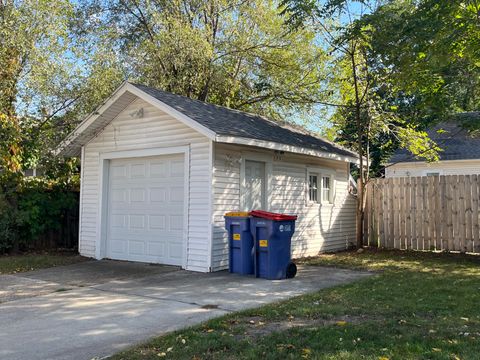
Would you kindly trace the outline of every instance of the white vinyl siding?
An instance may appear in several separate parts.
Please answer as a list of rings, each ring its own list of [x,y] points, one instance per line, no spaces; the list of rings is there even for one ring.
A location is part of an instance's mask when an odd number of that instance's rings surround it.
[[[229,211],[236,210],[240,210],[240,177],[241,157],[239,152],[233,151],[229,151],[230,147],[214,144],[213,188],[213,222],[212,267],[213,271],[224,269],[228,266],[228,241],[224,223],[224,214]]]
[[[189,185],[188,229],[187,269],[199,271],[209,271],[210,241],[210,224],[211,200],[210,196],[211,178],[211,148],[209,139],[143,100],[137,99],[126,108],[92,140],[84,148],[84,155],[82,172],[81,197],[82,208],[81,214],[79,250],[83,256],[95,257],[96,251],[96,240],[100,235],[97,227],[100,216],[99,212],[98,193],[100,189],[100,157],[102,153],[126,150],[139,150],[153,148],[163,148],[183,146],[189,146]]]
[[[293,257],[313,256],[321,252],[325,252],[345,249],[355,240],[355,198],[348,194],[348,164],[344,162],[324,160],[308,156],[285,154],[279,159],[274,160],[267,174],[267,211],[295,214],[299,216],[292,244]],[[219,270],[228,267],[228,247],[223,216],[225,212],[240,209],[240,172],[243,154],[252,152],[254,148],[223,144],[214,144],[215,148],[213,183],[214,188],[212,270]],[[327,168],[331,176],[331,187],[335,186],[331,204],[312,203],[308,199],[308,167]],[[269,155],[273,160],[273,151],[257,149],[259,156]],[[317,185],[320,185],[321,175],[317,179]],[[319,187],[317,197],[321,196]]]
[[[475,160],[455,160],[441,161],[432,163],[418,162],[408,162],[395,164],[386,168],[385,173],[385,177],[389,178],[394,177],[406,177],[410,176],[412,177],[425,176],[429,173],[438,173],[441,175],[469,175],[480,174],[480,159]]]

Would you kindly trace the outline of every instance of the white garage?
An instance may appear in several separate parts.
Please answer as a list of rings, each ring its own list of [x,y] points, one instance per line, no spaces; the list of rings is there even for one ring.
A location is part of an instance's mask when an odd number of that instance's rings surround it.
[[[184,186],[184,162],[183,155],[164,155],[155,157],[132,158],[111,160],[109,166],[108,206],[106,247],[106,256],[112,259],[127,260],[174,265],[182,265],[183,252],[184,208],[185,201]]]
[[[58,151],[62,156],[81,156],[79,251],[82,256],[175,265],[189,270],[207,272],[228,268],[228,241],[223,216],[226,211],[258,209],[299,215],[292,243],[292,257],[315,255],[319,252],[346,249],[355,238],[355,200],[349,193],[349,165],[358,161],[354,153],[300,129],[286,126],[259,116],[218,106],[176,95],[145,86],[126,82],[101,106],[84,120],[61,144]]]

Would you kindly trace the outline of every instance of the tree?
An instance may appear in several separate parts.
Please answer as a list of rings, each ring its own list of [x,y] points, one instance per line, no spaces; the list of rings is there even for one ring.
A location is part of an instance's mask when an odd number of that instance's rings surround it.
[[[376,66],[381,67],[388,75],[394,97],[400,100],[405,110],[426,126],[434,122],[439,122],[451,117],[454,113],[480,109],[480,2],[475,0],[439,2],[435,0],[394,0],[387,3],[361,19],[362,23],[372,27],[372,53]]]
[[[124,77],[118,77],[110,63],[106,64],[105,55],[101,59],[93,58],[87,43],[73,30],[77,13],[75,3],[69,0],[52,1],[44,0],[0,0],[0,116],[1,120],[0,135],[3,145],[8,142],[2,150],[1,168],[22,173],[25,168],[38,166],[40,162],[53,165],[51,151],[65,134],[69,132],[81,116],[91,111],[113,88],[111,78],[115,79],[117,86]]]
[[[326,76],[324,61],[327,54],[316,42],[315,35],[308,27],[291,31],[284,27],[275,2],[256,0],[188,0],[160,1],[117,0],[101,1],[82,1],[88,30],[98,42],[112,48],[130,79],[175,93],[229,107],[263,114],[273,118],[287,118],[291,115],[307,114],[315,103],[325,98],[321,80]],[[97,46],[100,53],[105,50],[105,46]]]
[[[357,152],[359,159],[357,205],[357,248],[363,247],[363,223],[365,203],[365,189],[370,175],[371,153],[371,143],[386,138],[394,138],[401,146],[406,147],[414,153],[430,160],[438,159],[437,154],[438,149],[429,139],[425,132],[419,131],[414,121],[404,119],[391,98],[392,89],[387,68],[376,62],[372,39],[376,31],[371,25],[363,21],[364,9],[374,13],[378,8],[370,8],[370,1],[331,0],[323,2],[306,0],[286,0],[282,3],[285,7],[283,12],[287,19],[287,23],[294,28],[302,27],[306,23],[314,24],[333,57],[333,74],[327,86],[332,94],[331,104],[336,110],[332,120],[339,133],[337,137],[353,147]],[[355,14],[355,8],[360,10],[360,14]]]

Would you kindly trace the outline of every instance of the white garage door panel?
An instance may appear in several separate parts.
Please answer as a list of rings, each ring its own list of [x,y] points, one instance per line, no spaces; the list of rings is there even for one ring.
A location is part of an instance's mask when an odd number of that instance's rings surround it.
[[[145,158],[125,159],[116,159],[110,161],[107,244],[107,256],[114,259],[161,263],[173,265],[182,265],[184,218],[184,164],[183,155],[170,155]]]

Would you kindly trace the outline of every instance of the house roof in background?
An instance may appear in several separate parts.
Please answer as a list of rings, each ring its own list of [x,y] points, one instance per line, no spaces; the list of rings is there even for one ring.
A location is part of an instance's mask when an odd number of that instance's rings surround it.
[[[146,86],[126,82],[101,106],[81,123],[60,145],[58,153],[67,156],[79,156],[81,147],[94,137],[138,96],[150,101],[170,114],[204,134],[214,141],[223,142],[229,142],[288,151],[297,152],[304,149],[309,150],[301,153],[322,157],[338,157],[345,161],[355,162],[358,158],[355,153],[336,144],[311,133],[298,126],[293,126],[269,120],[261,116],[219,106],[177,95]],[[280,146],[270,146],[276,144]]]
[[[468,113],[461,113],[454,117],[460,121],[450,121],[441,123],[433,127],[427,131],[431,139],[437,143],[439,147],[443,149],[439,154],[440,160],[459,160],[480,159],[480,136],[471,135],[461,124],[462,120],[469,119],[467,120],[478,119],[480,122],[480,112],[470,112]],[[395,153],[390,160],[391,163],[406,162],[419,162],[425,160],[417,159],[410,153],[403,148]]]

